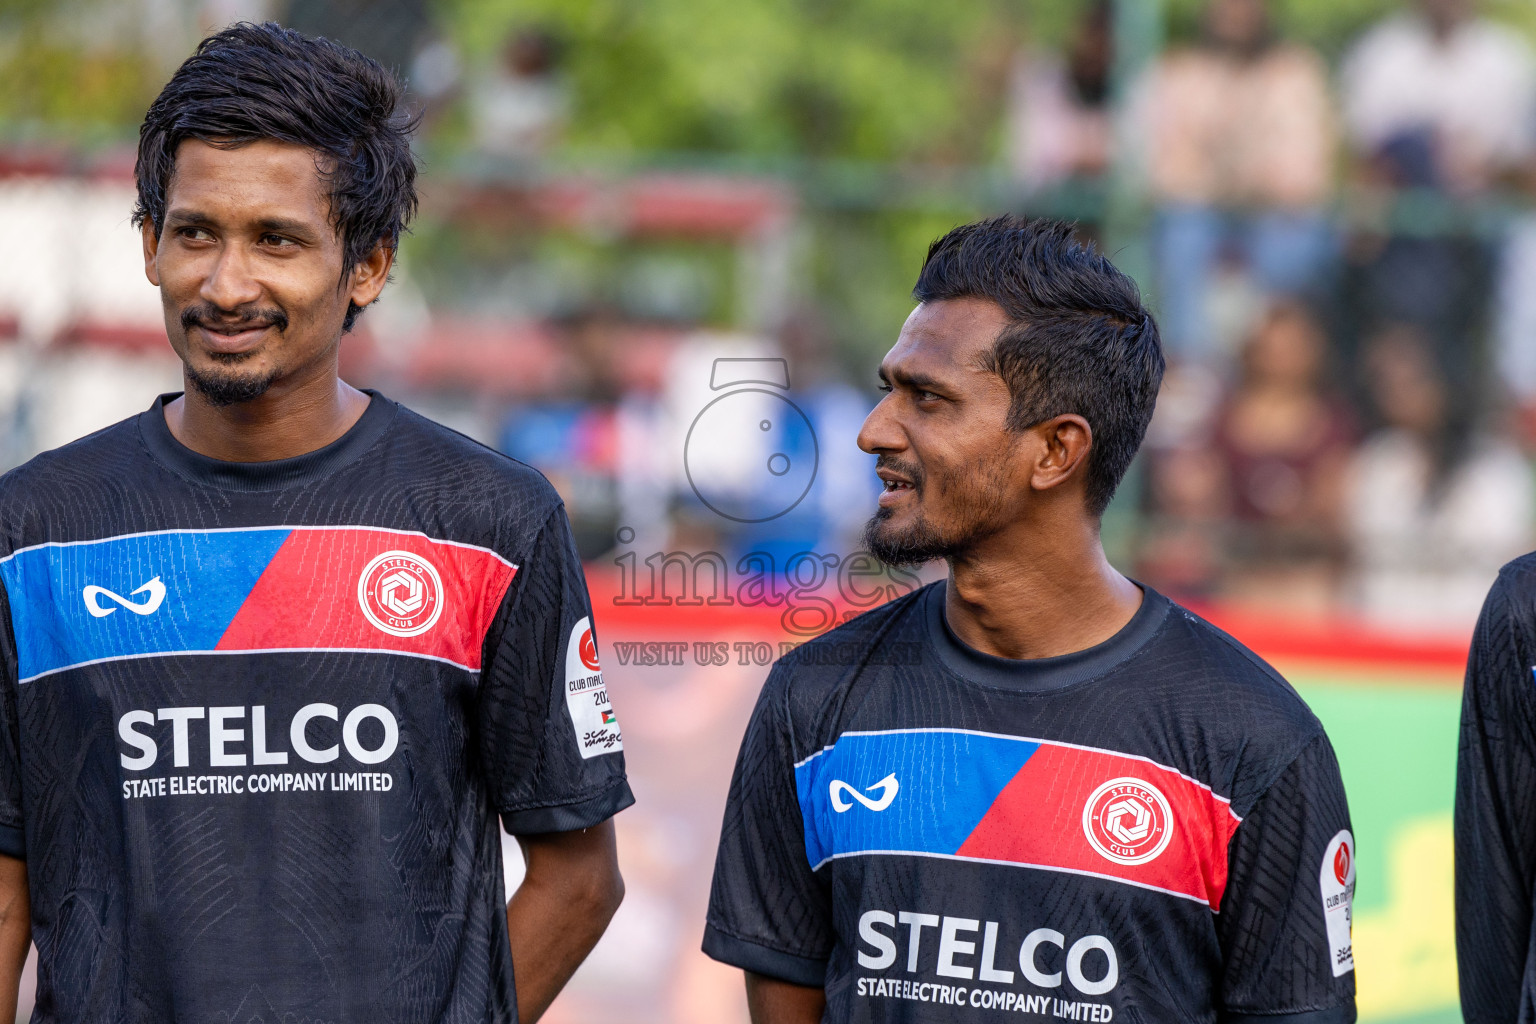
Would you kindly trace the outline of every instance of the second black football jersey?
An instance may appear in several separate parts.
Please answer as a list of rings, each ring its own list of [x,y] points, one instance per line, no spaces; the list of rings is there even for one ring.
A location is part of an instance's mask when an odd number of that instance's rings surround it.
[[[216,462],[179,445],[160,407],[37,459],[0,480],[0,852],[26,858],[40,977],[34,1021],[115,1024],[187,1021],[512,1023],[516,1018],[497,814],[514,835],[572,830],[599,823],[629,803],[618,725],[603,685],[584,580],[559,497],[538,473],[374,395],[363,417],[338,442],[299,458],[253,465]]]
[[[1463,697],[1455,804],[1456,940],[1462,1012],[1467,1024],[1508,1024],[1536,1020],[1536,943],[1531,935],[1536,918],[1536,555],[1527,555],[1505,566],[1490,591],[1474,634]]]
[[[707,922],[705,951],[746,970],[826,990],[828,1022],[981,1021],[1049,1018],[1138,1024],[1232,1021],[1348,1022],[1355,1019],[1350,904],[1354,881],[1354,842],[1336,761],[1319,722],[1282,679],[1234,640],[1148,589],[1132,622],[1105,644],[1069,656],[1016,663],[966,648],[947,628],[942,582],[872,612],[781,659],[767,681],[744,740],[727,807]]]

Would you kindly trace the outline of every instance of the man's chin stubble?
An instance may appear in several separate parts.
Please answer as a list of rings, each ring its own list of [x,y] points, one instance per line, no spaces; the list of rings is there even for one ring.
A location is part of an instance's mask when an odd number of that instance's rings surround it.
[[[197,391],[210,405],[221,407],[250,401],[259,397],[268,390],[278,375],[275,370],[264,373],[217,372],[209,373],[184,364],[184,377],[189,387]]]
[[[913,525],[897,532],[890,528],[891,511],[882,507],[867,521],[864,532],[864,547],[886,565],[899,568],[915,568],[933,560],[948,557],[954,546],[936,533],[921,516]]]

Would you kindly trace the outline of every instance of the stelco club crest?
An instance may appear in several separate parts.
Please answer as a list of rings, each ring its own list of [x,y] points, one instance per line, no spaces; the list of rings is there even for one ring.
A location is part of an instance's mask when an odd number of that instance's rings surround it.
[[[418,635],[430,629],[437,621],[442,610],[443,586],[438,572],[430,562],[411,553],[395,550],[378,555],[364,567],[358,583],[358,599],[363,612],[373,625],[394,636],[407,637]]]
[[[1083,810],[1083,830],[1090,844],[1104,857],[1119,864],[1132,865],[1147,863],[1161,854],[1172,839],[1172,813],[1166,797],[1153,785],[1140,779],[1125,777],[1102,783],[1090,796]]]

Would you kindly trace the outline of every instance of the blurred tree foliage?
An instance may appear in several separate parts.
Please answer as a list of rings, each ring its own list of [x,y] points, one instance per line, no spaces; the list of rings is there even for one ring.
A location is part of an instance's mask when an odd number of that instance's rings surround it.
[[[1056,46],[1067,34],[1084,0],[733,0],[443,0],[446,26],[471,67],[494,59],[499,42],[518,27],[540,27],[563,41],[575,107],[566,145],[577,151],[675,151],[952,164],[985,162],[995,150],[1002,88],[1011,55],[1023,46]],[[1272,0],[1280,30],[1337,57],[1361,29],[1404,5],[1402,0]],[[1205,0],[1163,0],[1173,41],[1195,38]],[[1527,0],[1489,0],[1483,5],[1490,13],[1536,31],[1536,5]]]
[[[1086,0],[731,0],[444,0],[441,16],[470,73],[496,59],[502,42],[521,28],[538,28],[561,41],[573,108],[563,146],[577,160],[649,159],[662,153],[795,174],[807,196],[806,295],[852,365],[865,367],[893,336],[910,305],[907,293],[927,243],[948,228],[1005,202],[996,190],[941,186],[914,201],[867,171],[870,164],[912,164],[933,171],[991,165],[999,148],[1006,78],[1014,54],[1025,48],[1058,46],[1068,35]],[[1402,5],[1398,0],[1273,0],[1280,29],[1336,58],[1363,28]],[[1205,0],[1162,0],[1172,42],[1196,38]],[[1501,16],[1529,16],[1531,0],[1490,0],[1489,8]],[[841,191],[865,199],[847,204],[829,196],[844,171],[857,183]]]
[[[608,150],[660,150],[892,160],[964,160],[980,150],[992,121],[995,86],[1018,30],[1005,5],[997,0],[936,4],[928,0],[644,0],[460,0],[449,7],[452,28],[470,63],[491,59],[497,41],[519,25],[536,24],[563,40],[577,107],[568,142],[575,147]]]
[[[138,44],[138,32],[121,30],[134,19],[131,10],[69,0],[0,0],[0,130],[6,137],[68,142],[115,141],[132,135],[163,80],[162,61]]]
[[[1083,0],[731,0],[435,0],[436,17],[472,69],[491,61],[508,33],[529,25],[545,28],[563,41],[575,108],[565,145],[575,153],[691,152],[774,158],[788,156],[953,165],[983,163],[995,151],[1002,87],[1011,55],[1023,46],[1054,46],[1066,36]],[[145,26],[145,0],[0,0],[0,130],[58,137],[129,136],[168,70]],[[1402,5],[1402,0],[1273,0],[1282,30],[1336,56],[1362,27]],[[1163,0],[1173,40],[1194,36],[1204,0]],[[1528,0],[1485,0],[1488,11],[1536,32],[1536,5]]]

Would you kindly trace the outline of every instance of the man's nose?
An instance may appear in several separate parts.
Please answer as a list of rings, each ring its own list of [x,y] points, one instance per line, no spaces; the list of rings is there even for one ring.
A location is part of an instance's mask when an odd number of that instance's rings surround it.
[[[903,450],[906,446],[906,440],[894,413],[894,395],[888,394],[878,402],[865,419],[857,438],[857,444],[865,453],[880,454]]]
[[[259,301],[262,294],[261,287],[252,274],[249,259],[239,245],[227,244],[221,252],[209,275],[205,278],[199,291],[200,298],[220,310],[233,310]]]

